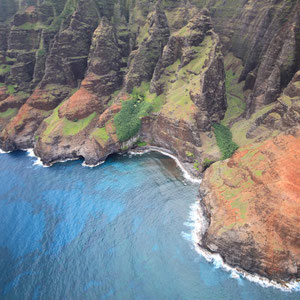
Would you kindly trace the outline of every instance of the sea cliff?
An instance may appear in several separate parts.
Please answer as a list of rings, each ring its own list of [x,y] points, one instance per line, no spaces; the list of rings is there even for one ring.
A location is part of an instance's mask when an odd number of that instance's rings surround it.
[[[281,181],[296,187],[299,174],[295,173],[287,179],[284,174],[294,170],[299,162],[297,154],[298,128],[300,121],[300,1],[189,0],[184,1],[108,0],[20,0],[0,2],[0,149],[7,151],[31,148],[46,166],[61,160],[83,158],[88,166],[102,163],[111,154],[148,146],[163,148],[177,157],[197,177],[205,176],[201,192],[204,196],[202,204],[211,223],[203,238],[203,247],[220,253],[227,263],[275,280],[287,280],[299,278],[299,242],[293,232],[300,222],[287,203],[290,198],[297,207],[297,190],[284,188],[277,194],[273,182]],[[282,151],[287,151],[286,158],[291,164],[281,163]],[[250,201],[247,195],[254,189],[260,194],[251,195],[257,200]],[[264,154],[266,162],[257,169]],[[271,202],[268,192],[275,194]],[[242,181],[235,182],[236,177],[242,177]],[[275,249],[273,243],[282,245]],[[230,158],[239,146],[240,150]],[[272,180],[269,174],[277,174]]]

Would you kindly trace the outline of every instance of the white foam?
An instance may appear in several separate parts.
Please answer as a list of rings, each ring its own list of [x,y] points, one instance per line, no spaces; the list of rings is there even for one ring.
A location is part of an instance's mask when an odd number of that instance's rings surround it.
[[[295,281],[288,282],[283,285],[271,280],[262,277],[255,274],[251,274],[239,269],[239,270],[227,265],[219,254],[212,253],[200,247],[199,244],[201,241],[203,235],[207,228],[208,223],[204,215],[200,206],[200,200],[190,206],[190,212],[188,222],[184,223],[190,227],[193,223],[193,228],[191,234],[193,246],[197,253],[204,257],[207,261],[212,263],[216,268],[220,268],[230,273],[230,277],[231,277],[240,281],[244,278],[250,281],[258,284],[265,288],[270,287],[277,288],[285,292],[300,291],[300,283]]]
[[[105,161],[102,161],[96,164],[92,165],[87,165],[85,162],[85,160],[82,164],[83,167],[94,168],[99,166],[105,163]]]
[[[32,148],[30,149],[25,149],[21,151],[25,151],[29,154],[26,155],[29,157],[36,158],[36,159],[33,164],[33,165],[37,166],[46,167],[50,167],[44,164],[43,163],[40,158],[41,157],[39,157],[34,154],[34,150]]]
[[[26,156],[31,157],[36,157],[32,148],[30,149],[23,150],[21,151],[25,151],[29,154]]]
[[[7,154],[12,152],[10,151],[7,152],[0,149],[0,154]]]
[[[128,151],[129,157],[132,155],[143,155],[150,152],[158,152],[173,159],[181,170],[185,179],[195,184],[199,184],[201,183],[201,179],[196,178],[189,174],[189,173],[184,167],[177,157],[172,154],[167,150],[162,148],[151,146],[153,147],[147,147],[147,149],[140,151],[141,150],[136,151],[132,150]],[[30,149],[23,149],[20,151],[25,151],[27,152],[29,157],[36,158],[36,160],[33,165],[36,165],[46,167],[51,167],[48,165],[44,165],[40,158],[41,157],[36,156],[32,148],[28,148]],[[102,161],[94,165],[87,165],[84,160],[82,164],[83,167],[86,167],[93,168],[103,164],[106,161]],[[61,163],[69,161],[77,160],[80,158],[72,158],[64,160],[59,160],[52,163]],[[0,149],[0,154],[9,153],[11,152],[4,152],[4,151]]]
[[[167,150],[162,148],[156,147],[151,146],[146,149],[142,151],[134,151],[132,150],[128,152],[131,155],[142,155],[151,152],[158,152],[173,159],[181,170],[185,179],[191,182],[196,184],[200,184],[202,180],[194,177],[190,175],[188,171],[184,168],[183,164],[181,163],[177,157],[172,154]]]
[[[57,160],[52,162],[51,165],[51,166],[56,163],[65,163],[66,162],[79,160],[81,158],[77,157],[79,158],[69,158],[62,160]]]

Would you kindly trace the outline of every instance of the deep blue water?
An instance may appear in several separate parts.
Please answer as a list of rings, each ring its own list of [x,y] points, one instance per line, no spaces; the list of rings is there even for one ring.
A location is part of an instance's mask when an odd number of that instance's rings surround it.
[[[23,152],[0,155],[0,299],[123,299],[173,299],[300,299],[300,293],[286,293],[273,288],[265,288],[243,279],[238,280],[231,278],[229,273],[214,267],[195,252],[191,241],[185,238],[192,230],[184,224],[188,221],[191,204],[195,203],[198,187],[185,182],[172,160],[159,154],[150,154],[132,158],[117,156],[111,158],[103,165],[93,169],[82,167],[80,161],[61,164],[48,168],[33,165],[34,159],[29,157]]]

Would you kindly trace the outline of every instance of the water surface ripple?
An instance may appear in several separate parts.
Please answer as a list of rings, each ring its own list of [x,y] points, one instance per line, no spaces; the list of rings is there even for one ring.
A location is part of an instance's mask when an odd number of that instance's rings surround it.
[[[190,238],[192,229],[188,219],[191,206],[195,201],[199,187],[186,182],[173,160],[156,153],[131,158],[118,156],[113,156],[104,164],[96,168],[83,168],[79,161],[58,164],[50,168],[44,168],[33,165],[34,159],[27,156],[25,152],[0,154],[0,299],[73,299],[149,299],[153,300],[168,299],[177,300],[204,299],[299,299],[300,293],[286,293],[273,288],[265,288],[243,279],[238,280],[231,278],[229,273],[215,267],[197,254]]]

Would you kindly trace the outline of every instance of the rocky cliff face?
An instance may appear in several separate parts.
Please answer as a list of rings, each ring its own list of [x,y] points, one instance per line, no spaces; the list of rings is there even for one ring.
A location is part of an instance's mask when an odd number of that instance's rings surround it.
[[[220,33],[223,41],[227,48],[243,61],[243,70],[239,79],[241,81],[245,80],[246,83],[244,88],[251,91],[247,97],[247,115],[249,116],[263,106],[275,101],[292,78],[295,72],[299,69],[300,61],[299,53],[300,7],[299,1],[244,1],[239,1],[208,1],[212,11],[215,24],[216,31]]]
[[[200,176],[201,172],[213,162],[220,160],[227,145],[221,136],[215,138],[213,126],[218,122],[227,130],[226,139],[230,138],[240,147],[265,141],[279,135],[283,132],[291,134],[299,124],[300,78],[300,30],[299,1],[279,0],[256,1],[176,0],[163,1],[129,0],[35,0],[10,1],[3,0],[0,4],[0,148],[7,151],[31,148],[47,165],[63,159],[84,158],[87,164],[96,164],[106,159],[108,155],[141,145],[149,145],[163,147],[175,154],[186,164],[195,176]],[[285,269],[276,277],[273,271],[259,272],[269,277],[280,278],[297,277]],[[247,267],[238,262],[242,255],[231,259],[220,245],[219,250],[230,264]],[[263,267],[262,263],[248,270],[258,271]],[[230,236],[226,236],[223,243],[230,247]],[[217,171],[213,168],[207,172],[213,176]],[[273,256],[265,256],[267,266]],[[222,207],[216,199],[214,205]],[[253,240],[257,233],[253,231]]]
[[[299,202],[300,196],[299,181],[300,175],[298,167],[299,163],[299,149],[300,144],[299,131],[296,131],[294,135],[283,135],[259,144],[251,144],[240,149],[232,158],[227,161],[215,163],[205,174],[201,190],[203,197],[202,205],[209,220],[209,226],[201,241],[201,246],[206,248],[213,252],[220,253],[226,262],[235,267],[240,267],[249,272],[258,274],[262,276],[277,280],[287,280],[300,278],[300,248],[299,231],[300,219]]]
[[[219,36],[214,31],[208,11],[203,12],[195,6],[175,5],[174,10],[185,11],[189,19],[177,24],[175,29],[171,20],[173,9],[167,10],[164,3],[154,1],[148,6],[142,0],[128,6],[121,3],[91,1],[67,1],[59,9],[55,1],[47,2],[47,7],[52,9],[45,19],[46,3],[24,4],[13,17],[12,23],[5,23],[3,38],[6,42],[7,48],[3,47],[3,58],[8,67],[2,79],[4,87],[2,110],[7,115],[1,123],[3,129],[0,135],[1,147],[4,151],[34,147],[36,152],[46,164],[60,159],[82,157],[94,163],[98,162],[113,152],[119,151],[129,146],[140,137],[150,144],[164,147],[179,155],[181,159],[195,165],[193,169],[194,173],[201,171],[203,145],[210,147],[207,155],[211,155],[217,159],[219,155],[211,129],[211,124],[222,119],[226,111],[225,76]],[[150,111],[143,115],[141,129],[129,144],[119,140],[113,119],[122,107],[122,102],[130,98],[135,94],[141,94],[151,106]],[[94,145],[83,151],[83,144]],[[99,150],[89,153],[93,147]],[[164,91],[158,87],[165,85]],[[13,97],[9,96],[9,88]],[[55,155],[52,147],[56,148]],[[102,154],[95,155],[97,151]]]
[[[129,70],[125,77],[125,87],[127,92],[132,92],[133,88],[139,86],[144,81],[150,81],[152,77],[155,67],[161,55],[161,53],[169,38],[169,29],[167,19],[165,14],[159,2],[157,3],[153,12],[148,15],[146,23],[139,38],[139,44],[137,49],[132,51],[129,58]]]
[[[182,160],[186,160],[187,152],[192,154],[190,160],[195,160],[195,156],[200,159],[204,141],[201,136],[206,136],[210,133],[212,123],[219,122],[224,116],[227,105],[225,91],[225,77],[223,59],[220,48],[219,38],[212,29],[211,21],[206,11],[202,12],[193,16],[186,26],[172,34],[162,53],[154,72],[150,87],[150,91],[154,92],[160,97],[164,99],[164,103],[158,116],[151,126],[146,121],[142,130],[144,139],[154,141],[159,145],[171,150],[179,156]]]

